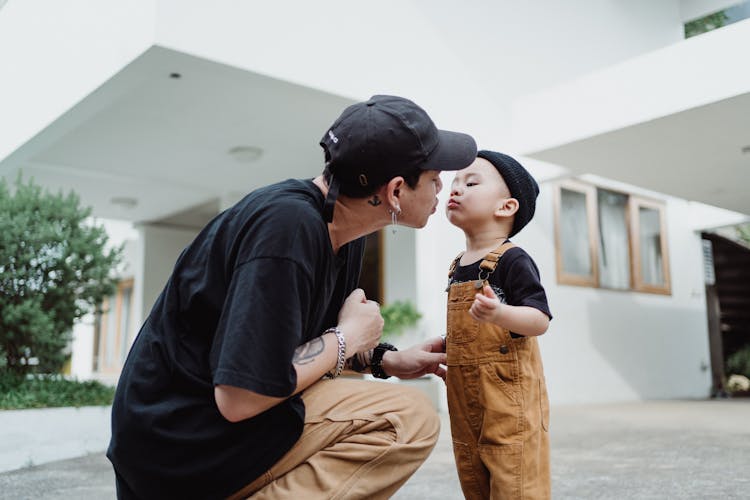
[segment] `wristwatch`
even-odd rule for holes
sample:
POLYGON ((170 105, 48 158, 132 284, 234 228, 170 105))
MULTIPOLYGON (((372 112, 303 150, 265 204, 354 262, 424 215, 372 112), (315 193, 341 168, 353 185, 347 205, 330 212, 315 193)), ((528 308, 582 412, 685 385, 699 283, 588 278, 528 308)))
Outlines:
POLYGON ((386 379, 390 377, 384 370, 382 367, 382 362, 383 356, 386 351, 397 351, 398 349, 390 343, 379 343, 374 349, 371 361, 371 373, 375 378, 386 379))

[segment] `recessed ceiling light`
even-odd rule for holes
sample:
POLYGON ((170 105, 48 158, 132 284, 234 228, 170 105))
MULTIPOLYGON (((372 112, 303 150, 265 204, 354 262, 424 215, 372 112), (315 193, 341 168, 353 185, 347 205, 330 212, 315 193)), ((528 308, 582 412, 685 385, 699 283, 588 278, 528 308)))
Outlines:
POLYGON ((229 149, 228 154, 233 157, 236 161, 244 163, 249 163, 257 161, 261 157, 263 153, 263 149, 259 147, 253 146, 236 146, 229 149))
POLYGON ((137 198, 130 197, 126 197, 113 197, 110 199, 110 203, 121 207, 127 209, 131 209, 137 206, 138 202, 137 198))
POLYGON ((741 148, 742 153, 746 154, 750 153, 750 145, 747 145, 741 148))
POLYGON ((170 78, 177 79, 181 78, 181 74, 177 72, 173 72, 169 74, 170 78))

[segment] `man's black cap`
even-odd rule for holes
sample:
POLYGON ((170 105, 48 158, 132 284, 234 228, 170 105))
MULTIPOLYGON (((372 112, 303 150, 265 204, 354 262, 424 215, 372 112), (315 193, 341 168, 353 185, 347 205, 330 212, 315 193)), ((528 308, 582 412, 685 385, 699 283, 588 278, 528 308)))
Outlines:
POLYGON ((538 184, 528 171, 518 162, 514 158, 502 153, 485 150, 477 152, 477 157, 487 160, 497 169, 509 189, 511 196, 519 201, 519 208, 515 215, 513 226, 509 238, 518 233, 533 217, 535 212, 536 199, 539 193, 538 184))
POLYGON ((329 194, 326 200, 326 216, 328 221, 332 220, 333 205, 340 189, 341 194, 356 197, 363 197, 396 176, 405 174, 417 168, 424 170, 460 170, 471 164, 476 157, 477 148, 474 139, 466 134, 439 130, 425 111, 413 102, 402 97, 383 95, 376 95, 365 101, 349 106, 326 132, 320 142, 325 151, 329 181, 329 194))

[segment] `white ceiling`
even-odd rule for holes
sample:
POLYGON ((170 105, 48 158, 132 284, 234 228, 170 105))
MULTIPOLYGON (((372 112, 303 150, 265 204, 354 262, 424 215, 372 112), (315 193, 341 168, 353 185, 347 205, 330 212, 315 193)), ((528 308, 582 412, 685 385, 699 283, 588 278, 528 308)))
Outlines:
POLYGON ((318 142, 327 128, 352 100, 158 47, 153 47, 0 163, 0 174, 14 179, 17 168, 49 189, 77 190, 84 204, 93 206, 96 216, 134 221, 175 221, 189 224, 189 212, 205 215, 206 207, 218 207, 259 186, 290 177, 314 177, 323 169, 323 154, 318 142), (257 161, 241 162, 228 153, 236 146, 260 147, 263 152, 257 161), (112 202, 113 198, 135 199, 135 206, 127 207, 112 202))
POLYGON ((574 175, 590 173, 666 194, 750 215, 750 150, 743 152, 743 148, 750 147, 750 93, 738 96, 639 124, 556 147, 527 154, 531 157, 568 167, 574 175))

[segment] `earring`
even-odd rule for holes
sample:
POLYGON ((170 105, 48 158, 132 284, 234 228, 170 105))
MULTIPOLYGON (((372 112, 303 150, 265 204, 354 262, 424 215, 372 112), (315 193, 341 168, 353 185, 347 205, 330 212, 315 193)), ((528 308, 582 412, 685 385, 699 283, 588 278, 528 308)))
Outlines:
POLYGON ((398 221, 397 216, 401 213, 401 209, 397 206, 395 210, 389 210, 389 211, 391 215, 392 225, 392 234, 396 234, 396 226, 398 225, 398 221))

